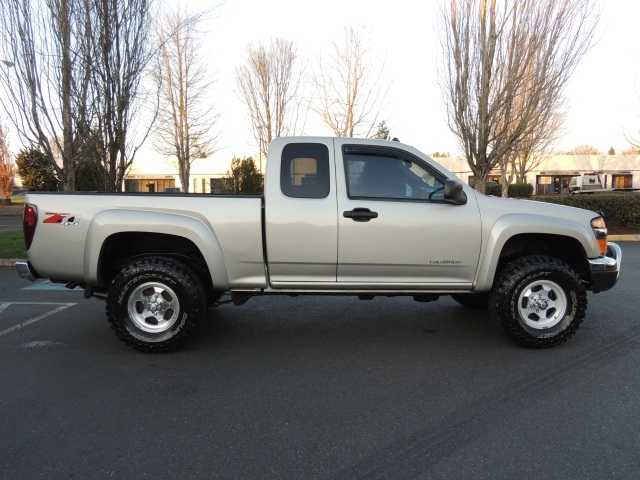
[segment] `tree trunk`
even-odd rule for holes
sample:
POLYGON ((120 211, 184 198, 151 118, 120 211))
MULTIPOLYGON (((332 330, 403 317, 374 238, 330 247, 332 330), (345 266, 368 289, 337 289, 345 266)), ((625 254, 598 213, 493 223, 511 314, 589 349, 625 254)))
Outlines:
POLYGON ((501 194, 502 198, 508 198, 508 189, 509 183, 507 175, 507 171, 506 168, 502 168, 501 171, 501 194))

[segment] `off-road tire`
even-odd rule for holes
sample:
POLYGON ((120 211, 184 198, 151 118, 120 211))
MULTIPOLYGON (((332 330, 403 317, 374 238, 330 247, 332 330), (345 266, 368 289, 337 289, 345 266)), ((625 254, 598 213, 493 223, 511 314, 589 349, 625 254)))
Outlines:
POLYGON ((463 294, 452 294, 451 298, 461 305, 468 308, 479 309, 484 309, 488 307, 488 294, 484 293, 468 293, 463 294))
POLYGON ((587 304, 586 292, 579 278, 569 265, 552 257, 536 255, 522 257, 505 265, 499 273, 489 296, 489 309, 493 317, 513 341, 531 348, 549 348, 563 343, 577 331, 585 316, 587 304))
POLYGON ((159 256, 139 259, 126 266, 117 274, 109 288, 106 308, 108 321, 119 339, 133 348, 143 352, 167 352, 175 349, 191 334, 206 312, 207 299, 205 291, 199 278, 188 266, 172 258, 159 256), (162 311, 163 305, 166 311, 162 311))

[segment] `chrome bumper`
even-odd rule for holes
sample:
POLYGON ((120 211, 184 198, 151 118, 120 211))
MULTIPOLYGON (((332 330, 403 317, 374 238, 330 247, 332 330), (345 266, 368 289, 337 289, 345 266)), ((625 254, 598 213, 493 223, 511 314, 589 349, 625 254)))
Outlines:
POLYGON ((39 274, 34 270, 29 261, 23 260, 25 261, 19 261, 15 263, 15 268, 18 274, 24 279, 34 282, 36 279, 41 278, 39 274))
POLYGON ((617 283, 620 273, 621 268, 622 252, 621 248, 616 243, 609 243, 606 256, 595 259, 589 261, 590 266, 592 283, 591 288, 594 293, 605 291, 611 289, 617 283))

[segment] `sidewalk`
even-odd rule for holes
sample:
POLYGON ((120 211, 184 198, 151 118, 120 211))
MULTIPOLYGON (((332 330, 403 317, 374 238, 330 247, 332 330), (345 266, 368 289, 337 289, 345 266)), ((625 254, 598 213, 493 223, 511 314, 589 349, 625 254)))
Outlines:
POLYGON ((24 204, 10 204, 12 205, 4 206, 0 206, 0 216, 21 216, 23 211, 24 204))
POLYGON ((629 241, 640 241, 640 234, 624 234, 622 235, 608 235, 607 239, 612 242, 629 241))

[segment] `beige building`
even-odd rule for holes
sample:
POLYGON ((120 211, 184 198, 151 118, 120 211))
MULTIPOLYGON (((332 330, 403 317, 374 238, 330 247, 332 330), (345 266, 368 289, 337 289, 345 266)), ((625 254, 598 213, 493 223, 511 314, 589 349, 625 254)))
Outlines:
MULTIPOLYGON (((640 188, 640 155, 556 155, 548 158, 526 176, 527 183, 534 184, 534 194, 540 195, 553 194, 567 194, 571 177, 584 173, 595 172, 600 174, 605 184, 605 188, 640 188)), ((467 183, 473 180, 473 175, 464 159, 450 157, 441 157, 435 159, 467 183)), ((487 179, 500 183, 500 175, 497 171, 487 179)))
MULTIPOLYGON (((590 172, 600 173, 607 188, 640 188, 640 155, 556 155, 548 158, 527 175, 527 182, 534 185, 534 193, 539 195, 554 194, 567 194, 571 177, 590 172)), ((128 174, 125 180, 125 191, 134 192, 161 192, 167 187, 178 187, 183 190, 178 174, 165 173, 149 174, 128 174)), ((206 172, 204 161, 190 178, 190 193, 214 193, 220 191, 222 178, 226 176, 226 172, 206 172)), ((458 157, 439 157, 434 159, 468 183, 473 180, 473 175, 465 160, 458 157)), ((497 171, 487 179, 500 183, 500 175, 497 171)))

